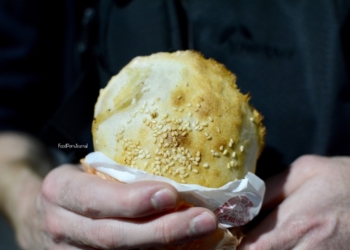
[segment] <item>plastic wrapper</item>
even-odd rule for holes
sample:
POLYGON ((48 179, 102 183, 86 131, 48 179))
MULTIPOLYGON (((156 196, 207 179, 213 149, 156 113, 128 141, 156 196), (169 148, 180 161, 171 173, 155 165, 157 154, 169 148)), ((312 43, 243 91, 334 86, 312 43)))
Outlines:
POLYGON ((183 202, 192 206, 196 206, 205 207, 211 210, 218 217, 219 225, 217 231, 210 236, 187 243, 165 247, 149 248, 148 249, 208 249, 235 249, 240 242, 243 236, 238 227, 244 225, 250 221, 259 213, 262 203, 265 191, 265 185, 262 180, 252 173, 248 173, 243 179, 230 182, 219 188, 209 188, 193 184, 181 184, 165 177, 150 174, 140 170, 118 164, 100 152, 95 152, 87 155, 83 163, 85 170, 106 179, 117 181, 124 183, 131 183, 139 181, 150 180, 166 182, 174 186, 179 192, 183 202))

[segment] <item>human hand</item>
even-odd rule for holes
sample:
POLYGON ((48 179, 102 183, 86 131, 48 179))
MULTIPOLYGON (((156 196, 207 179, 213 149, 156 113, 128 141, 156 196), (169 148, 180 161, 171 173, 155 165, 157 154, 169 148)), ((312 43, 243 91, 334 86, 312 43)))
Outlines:
POLYGON ((238 249, 241 250, 249 250, 260 249, 266 250, 276 249, 280 250, 287 249, 315 249, 319 250, 326 249, 349 249, 350 241, 350 157, 338 157, 330 158, 314 156, 303 156, 295 161, 287 171, 273 177, 266 181, 267 190, 263 206, 263 210, 273 209, 259 224, 250 231, 238 249))
POLYGON ((25 249, 126 249, 150 246, 165 245, 191 240, 214 232, 217 226, 216 218, 213 213, 204 208, 195 207, 170 213, 165 213, 175 208, 179 201, 178 193, 170 184, 149 181, 130 184, 117 183, 101 179, 96 176, 82 172, 76 166, 66 165, 54 169, 45 179, 36 196, 36 205, 28 208, 22 217, 24 222, 17 234, 21 246, 25 249))

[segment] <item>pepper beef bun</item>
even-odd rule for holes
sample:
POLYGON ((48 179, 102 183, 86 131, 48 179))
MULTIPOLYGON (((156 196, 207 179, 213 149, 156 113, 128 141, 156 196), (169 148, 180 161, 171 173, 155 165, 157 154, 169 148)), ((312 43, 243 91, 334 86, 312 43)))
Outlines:
POLYGON ((218 188, 235 179, 242 179, 248 171, 254 173, 257 159, 262 150, 264 142, 265 129, 262 123, 262 117, 253 107, 248 104, 249 96, 241 94, 236 85, 236 77, 223 65, 212 59, 205 59, 200 53, 193 51, 179 51, 172 53, 158 53, 147 56, 134 58, 131 62, 122 69, 118 75, 112 77, 107 86, 101 90, 95 109, 92 132, 95 151, 100 151, 118 163, 172 179, 180 183, 197 184, 207 187, 218 188))

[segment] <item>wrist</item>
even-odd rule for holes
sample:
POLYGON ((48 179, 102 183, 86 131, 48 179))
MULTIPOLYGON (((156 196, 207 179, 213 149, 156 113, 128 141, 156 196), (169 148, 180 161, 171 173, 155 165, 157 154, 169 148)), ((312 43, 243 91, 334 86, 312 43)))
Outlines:
POLYGON ((21 224, 21 219, 31 205, 35 203, 35 197, 41 187, 43 173, 41 176, 39 170, 45 168, 47 173, 50 165, 48 158, 44 153, 46 149, 36 140, 30 136, 23 134, 9 132, 4 133, 0 133, 0 212, 4 213, 16 230, 21 224))
POLYGON ((14 228, 16 229, 20 223, 21 218, 23 214, 28 208, 29 204, 35 202, 35 194, 40 190, 42 181, 40 177, 35 173, 31 169, 31 168, 22 163, 16 163, 8 164, 0 164, 0 207, 0 211, 7 217, 14 228))

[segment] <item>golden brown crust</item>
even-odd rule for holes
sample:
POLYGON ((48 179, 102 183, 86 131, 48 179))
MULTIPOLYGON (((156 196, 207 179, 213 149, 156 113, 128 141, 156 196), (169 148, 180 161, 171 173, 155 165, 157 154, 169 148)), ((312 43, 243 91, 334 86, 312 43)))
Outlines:
POLYGON ((159 53, 146 57, 138 57, 132 60, 117 76, 113 77, 106 88, 102 90, 95 108, 95 117, 93 125, 93 133, 95 150, 102 152, 119 163, 141 169, 154 174, 165 176, 181 183, 191 183, 211 187, 219 187, 235 179, 242 179, 248 171, 254 172, 257 158, 261 151, 263 145, 265 130, 262 124, 262 116, 248 104, 249 96, 241 94, 236 85, 236 77, 223 65, 212 59, 205 59, 200 53, 192 51, 182 51, 173 53, 159 53))

